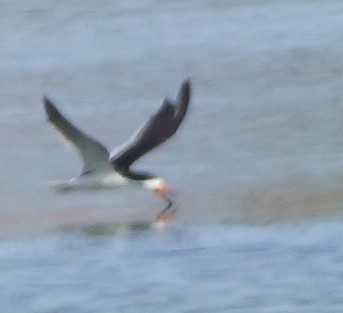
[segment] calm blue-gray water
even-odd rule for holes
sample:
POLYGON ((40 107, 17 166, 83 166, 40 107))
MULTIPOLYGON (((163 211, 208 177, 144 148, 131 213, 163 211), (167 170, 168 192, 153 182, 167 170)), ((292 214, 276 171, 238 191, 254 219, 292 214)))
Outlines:
POLYGON ((342 312, 343 308, 343 45, 343 3, 339 1, 210 1, 206 0, 174 1, 24 1, 1 1, 0 21, 0 198, 0 312, 22 313, 197 312, 342 312), (76 152, 65 144, 45 119, 42 103, 43 93, 52 98, 61 110, 79 126, 111 148, 124 142, 161 104, 165 97, 175 97, 181 81, 189 76, 194 89, 190 112, 176 136, 162 147, 148 155, 135 165, 164 177, 173 187, 177 195, 178 214, 170 226, 162 230, 148 227, 164 203, 149 192, 133 188, 111 191, 58 194, 46 187, 46 181, 67 179, 78 174, 81 164, 76 152))

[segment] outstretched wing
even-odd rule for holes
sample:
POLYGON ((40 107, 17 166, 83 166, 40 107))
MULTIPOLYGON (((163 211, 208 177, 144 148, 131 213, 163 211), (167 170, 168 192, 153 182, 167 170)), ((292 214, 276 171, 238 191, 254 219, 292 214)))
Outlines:
POLYGON ((187 80, 182 83, 175 103, 167 98, 157 112, 152 116, 149 119, 119 151, 114 153, 111 157, 111 161, 118 172, 126 172, 135 161, 148 152, 161 144, 174 135, 184 118, 188 108, 191 92, 190 80, 187 80))
POLYGON ((70 142, 77 148, 83 160, 83 165, 81 175, 92 172, 100 172, 109 170, 114 168, 109 161, 109 154, 106 148, 100 143, 80 130, 64 117, 62 114, 48 98, 44 96, 43 100, 46 113, 48 119, 59 132, 70 142))

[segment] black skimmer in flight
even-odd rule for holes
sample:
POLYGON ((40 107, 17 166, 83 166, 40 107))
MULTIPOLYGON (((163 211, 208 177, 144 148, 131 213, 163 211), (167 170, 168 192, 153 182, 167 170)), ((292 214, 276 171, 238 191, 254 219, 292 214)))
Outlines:
POLYGON ((72 124, 55 106, 45 95, 43 99, 46 113, 48 119, 57 130, 70 142, 75 146, 81 155, 83 162, 83 166, 80 175, 67 181, 54 183, 52 185, 59 190, 64 191, 86 189, 103 189, 114 188, 126 185, 132 182, 136 182, 144 188, 149 189, 153 191, 167 202, 167 206, 158 216, 159 222, 170 218, 167 212, 173 203, 169 195, 170 189, 166 182, 160 177, 153 174, 132 169, 132 164, 145 154, 158 146, 174 135, 182 122, 187 112, 191 94, 190 80, 185 80, 181 86, 176 101, 165 99, 162 105, 125 144, 117 148, 110 154, 105 146, 72 124))

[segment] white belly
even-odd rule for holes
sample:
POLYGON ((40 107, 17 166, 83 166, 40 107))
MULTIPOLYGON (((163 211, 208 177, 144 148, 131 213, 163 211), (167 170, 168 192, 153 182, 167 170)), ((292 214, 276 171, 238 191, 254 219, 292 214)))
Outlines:
POLYGON ((89 190, 108 189, 114 189, 120 187, 129 183, 128 179, 114 172, 111 173, 92 175, 91 174, 73 178, 67 181, 61 182, 52 182, 48 184, 59 191, 89 190))

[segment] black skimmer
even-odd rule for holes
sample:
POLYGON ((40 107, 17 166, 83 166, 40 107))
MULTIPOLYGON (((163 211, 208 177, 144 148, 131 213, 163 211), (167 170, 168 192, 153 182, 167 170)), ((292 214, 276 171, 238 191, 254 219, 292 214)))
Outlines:
POLYGON ((54 183, 52 185, 60 191, 87 189, 103 189, 119 187, 134 182, 138 183, 144 188, 149 189, 153 191, 167 202, 167 206, 158 216, 159 221, 167 220, 171 217, 167 212, 173 204, 170 194, 170 189, 167 183, 160 177, 153 174, 132 169, 132 164, 145 154, 158 146, 174 135, 182 122, 187 112, 191 94, 191 86, 189 80, 185 80, 181 86, 176 101, 172 101, 166 98, 159 110, 148 119, 125 144, 117 148, 110 154, 105 146, 72 124, 56 107, 45 95, 43 99, 46 113, 48 119, 57 130, 70 142, 78 149, 83 161, 83 166, 80 175, 67 181, 54 183))

